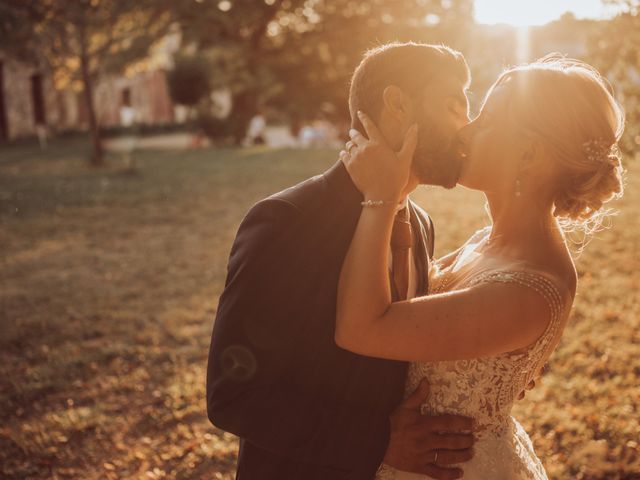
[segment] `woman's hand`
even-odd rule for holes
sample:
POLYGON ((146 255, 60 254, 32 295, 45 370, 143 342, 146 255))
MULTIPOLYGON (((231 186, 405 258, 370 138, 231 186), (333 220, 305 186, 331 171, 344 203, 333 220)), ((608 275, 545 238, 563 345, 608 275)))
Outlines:
POLYGON ((373 121, 364 113, 358 112, 359 117, 366 131, 368 139, 356 130, 350 130, 351 141, 347 143, 347 151, 340 151, 340 158, 345 165, 354 183, 367 200, 379 200, 393 202, 399 201, 408 182, 410 174, 413 156, 417 143, 417 123, 409 128, 405 136, 401 150, 397 153, 389 146, 373 121))

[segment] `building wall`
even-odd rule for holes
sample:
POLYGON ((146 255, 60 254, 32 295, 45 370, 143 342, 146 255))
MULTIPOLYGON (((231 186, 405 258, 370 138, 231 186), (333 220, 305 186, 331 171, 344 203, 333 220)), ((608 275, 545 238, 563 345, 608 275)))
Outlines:
POLYGON ((3 96, 6 114, 8 139, 14 139, 34 135, 36 131, 36 126, 32 93, 32 75, 37 74, 42 75, 42 86, 46 125, 52 126, 56 124, 59 118, 59 110, 57 102, 57 98, 50 75, 45 71, 37 66, 18 62, 11 58, 0 53, 0 59, 3 65, 4 83, 4 91, 0 92, 3 96))
POLYGON ((82 117, 81 106, 81 93, 71 89, 57 90, 58 103, 60 111, 59 126, 59 130, 63 131, 74 130, 83 130, 87 128, 86 123, 86 116, 82 117))
POLYGON ((175 109, 169 95, 165 73, 161 70, 152 70, 154 71, 140 72, 130 77, 118 76, 105 77, 96 87, 95 92, 96 107, 99 124, 106 127, 120 125, 119 110, 123 103, 123 91, 128 88, 130 95, 131 105, 137 112, 139 122, 152 125, 170 123, 176 121, 175 109))
MULTIPOLYGON (((88 116, 83 93, 72 90, 55 90, 50 73, 36 66, 17 61, 0 53, 0 60, 3 64, 4 80, 4 100, 6 113, 8 141, 36 135, 36 126, 33 101, 31 76, 35 74, 42 74, 42 79, 46 126, 50 133, 72 130, 86 130, 88 126, 88 116)), ((139 122, 153 125, 184 121, 184 115, 176 114, 177 109, 170 99, 164 70, 159 69, 145 72, 140 72, 130 77, 120 76, 109 76, 98 82, 94 89, 96 112, 99 124, 104 127, 120 126, 119 110, 123 102, 123 90, 129 89, 132 106, 137 110, 139 122)))

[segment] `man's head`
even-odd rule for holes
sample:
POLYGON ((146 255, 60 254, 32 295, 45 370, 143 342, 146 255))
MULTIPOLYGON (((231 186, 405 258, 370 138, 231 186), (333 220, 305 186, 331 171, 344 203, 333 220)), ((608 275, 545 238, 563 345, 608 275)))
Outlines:
POLYGON ((356 115, 358 110, 365 112, 374 120, 391 146, 398 150, 408 128, 417 121, 419 128, 418 145, 414 156, 413 173, 419 183, 445 186, 450 189, 457 183, 460 167, 460 157, 455 144, 456 132, 468 122, 468 104, 466 92, 470 82, 469 69, 462 54, 447 47, 415 43, 392 43, 368 51, 352 76, 350 89, 349 104, 353 128, 365 133, 356 115))

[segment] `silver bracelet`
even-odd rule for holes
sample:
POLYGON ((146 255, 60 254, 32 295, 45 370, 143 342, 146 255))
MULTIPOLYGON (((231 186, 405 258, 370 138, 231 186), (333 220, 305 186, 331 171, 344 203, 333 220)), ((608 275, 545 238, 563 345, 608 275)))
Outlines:
POLYGON ((361 202, 361 206, 366 207, 377 207, 387 205, 398 205, 398 202, 394 201, 376 200, 367 200, 361 202))

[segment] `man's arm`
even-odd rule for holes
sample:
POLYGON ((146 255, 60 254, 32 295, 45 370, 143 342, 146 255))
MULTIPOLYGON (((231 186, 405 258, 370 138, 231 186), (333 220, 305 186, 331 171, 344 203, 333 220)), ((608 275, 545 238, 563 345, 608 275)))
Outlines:
POLYGON ((285 201, 272 199, 261 202, 250 211, 240 227, 231 253, 226 286, 220 299, 209 356, 207 383, 207 410, 212 423, 249 441, 268 451, 300 461, 352 471, 362 471, 364 466, 375 472, 385 453, 389 437, 389 419, 361 409, 324 403, 315 395, 295 385, 296 351, 304 340, 305 319, 300 317, 305 311, 297 305, 305 299, 294 298, 291 293, 302 279, 303 263, 296 244, 301 217, 297 208, 285 201))

